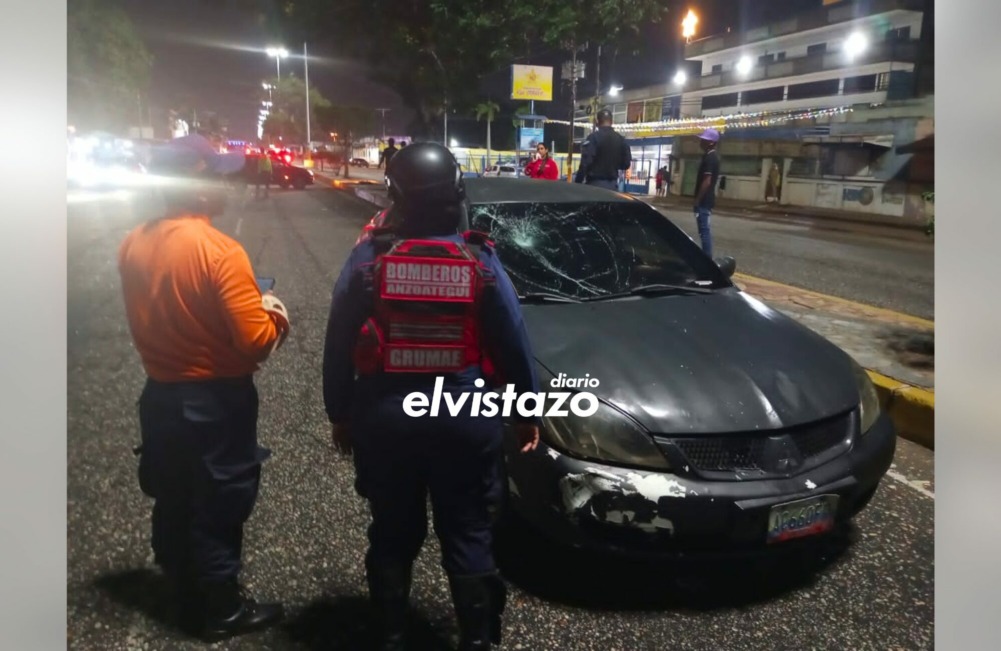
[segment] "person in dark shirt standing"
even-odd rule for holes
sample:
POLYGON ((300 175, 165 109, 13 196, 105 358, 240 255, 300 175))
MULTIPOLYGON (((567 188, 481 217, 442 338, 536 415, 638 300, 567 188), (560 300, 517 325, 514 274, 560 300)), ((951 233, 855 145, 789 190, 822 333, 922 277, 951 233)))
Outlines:
POLYGON ((596 116, 597 129, 583 143, 581 153, 581 164, 575 176, 575 182, 616 190, 620 171, 629 170, 632 161, 630 148, 623 137, 612 128, 612 112, 603 108, 596 116))
POLYGON ((693 207, 703 251, 711 257, 713 252, 710 225, 710 218, 715 202, 716 186, 719 178, 720 166, 719 158, 717 149, 720 135, 716 129, 707 129, 700 136, 700 145, 704 153, 697 174, 696 189, 693 207))
POLYGON ((388 146, 381 153, 378 167, 384 167, 388 170, 389 163, 395 154, 399 151, 395 144, 395 138, 388 138, 388 146))

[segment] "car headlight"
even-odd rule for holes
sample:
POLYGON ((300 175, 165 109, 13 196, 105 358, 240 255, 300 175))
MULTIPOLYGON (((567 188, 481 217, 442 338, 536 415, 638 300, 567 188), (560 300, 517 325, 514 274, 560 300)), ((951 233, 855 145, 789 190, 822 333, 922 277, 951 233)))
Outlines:
POLYGON ((669 470, 669 464, 652 439, 650 435, 613 407, 599 401, 599 408, 592 416, 580 417, 567 410, 568 417, 543 417, 542 436, 548 444, 578 457, 661 470, 669 470))
POLYGON ((879 417, 881 409, 878 394, 872 381, 867 372, 856 362, 852 360, 853 371, 860 396, 860 426, 862 435, 867 433, 879 417))

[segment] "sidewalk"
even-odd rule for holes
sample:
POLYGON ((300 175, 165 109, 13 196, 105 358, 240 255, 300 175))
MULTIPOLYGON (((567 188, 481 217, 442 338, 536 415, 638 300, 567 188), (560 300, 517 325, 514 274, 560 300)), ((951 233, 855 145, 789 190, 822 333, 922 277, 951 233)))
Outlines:
MULTIPOLYGON (((733 280, 741 290, 793 318, 843 349, 868 371, 875 384, 883 406, 890 414, 901 437, 934 449, 934 323, 924 319, 738 273, 733 280)), ((379 207, 389 205, 385 185, 359 184, 353 186, 354 193, 360 198, 379 207)))
MULTIPOLYGON (((909 239, 930 239, 925 233, 926 224, 891 216, 821 208, 786 205, 756 201, 745 201, 717 197, 714 213, 753 219, 797 222, 805 219, 815 222, 825 222, 876 227, 897 237, 905 236, 909 239)), ((692 198, 674 195, 663 197, 640 195, 633 195, 658 208, 681 211, 692 213, 692 198)))

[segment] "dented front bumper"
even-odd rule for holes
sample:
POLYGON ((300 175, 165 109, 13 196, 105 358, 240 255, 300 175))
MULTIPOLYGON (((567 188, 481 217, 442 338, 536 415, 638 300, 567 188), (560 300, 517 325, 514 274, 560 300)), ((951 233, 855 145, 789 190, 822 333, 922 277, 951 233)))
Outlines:
POLYGON ((547 536, 571 546, 632 555, 691 555, 765 550, 770 507, 814 496, 838 494, 837 522, 848 520, 866 505, 891 464, 897 437, 885 413, 865 436, 857 437, 851 449, 826 464, 789 478, 762 480, 708 481, 681 470, 677 474, 625 468, 573 458, 541 443, 537 451, 524 456, 509 447, 506 477, 510 508, 547 536))

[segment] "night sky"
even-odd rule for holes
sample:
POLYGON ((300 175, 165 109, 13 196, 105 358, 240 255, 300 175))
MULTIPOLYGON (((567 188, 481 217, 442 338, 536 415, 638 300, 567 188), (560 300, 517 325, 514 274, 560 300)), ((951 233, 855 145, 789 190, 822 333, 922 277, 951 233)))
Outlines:
MULTIPOLYGON (((214 111, 229 121, 231 137, 256 138, 257 91, 263 78, 275 75, 275 62, 262 51, 272 40, 251 14, 236 8, 234 0, 173 0, 164 3, 147 0, 122 0, 122 5, 135 22, 154 58, 151 100, 154 120, 161 124, 168 107, 188 100, 200 111, 214 111)), ((818 8, 823 0, 700 0, 688 2, 665 1, 671 12, 665 22, 645 29, 645 51, 636 58, 603 50, 601 69, 602 87, 615 83, 629 88, 656 83, 672 77, 681 56, 680 22, 690 7, 700 15, 697 39, 729 29, 737 31, 795 12, 818 8)), ((402 104, 393 90, 368 81, 363 64, 332 57, 332 49, 324 43, 309 43, 309 82, 334 103, 394 109, 385 116, 388 133, 404 133, 413 116, 402 104)), ((509 72, 502 72, 484 81, 484 92, 503 105, 509 94, 509 72)), ((569 105, 569 91, 557 90, 553 103, 537 104, 537 112, 565 114, 569 105)), ((449 131, 461 139, 466 131, 473 138, 486 127, 473 121, 464 124, 453 118, 449 131)), ((291 71, 302 77, 303 59, 290 57, 282 61, 282 76, 291 71)), ((557 77, 562 55, 540 56, 520 63, 557 66, 557 77)), ((593 94, 593 55, 587 60, 589 77, 578 86, 579 93, 593 94)), ((292 54, 302 54, 302 44, 282 43, 292 54)))

